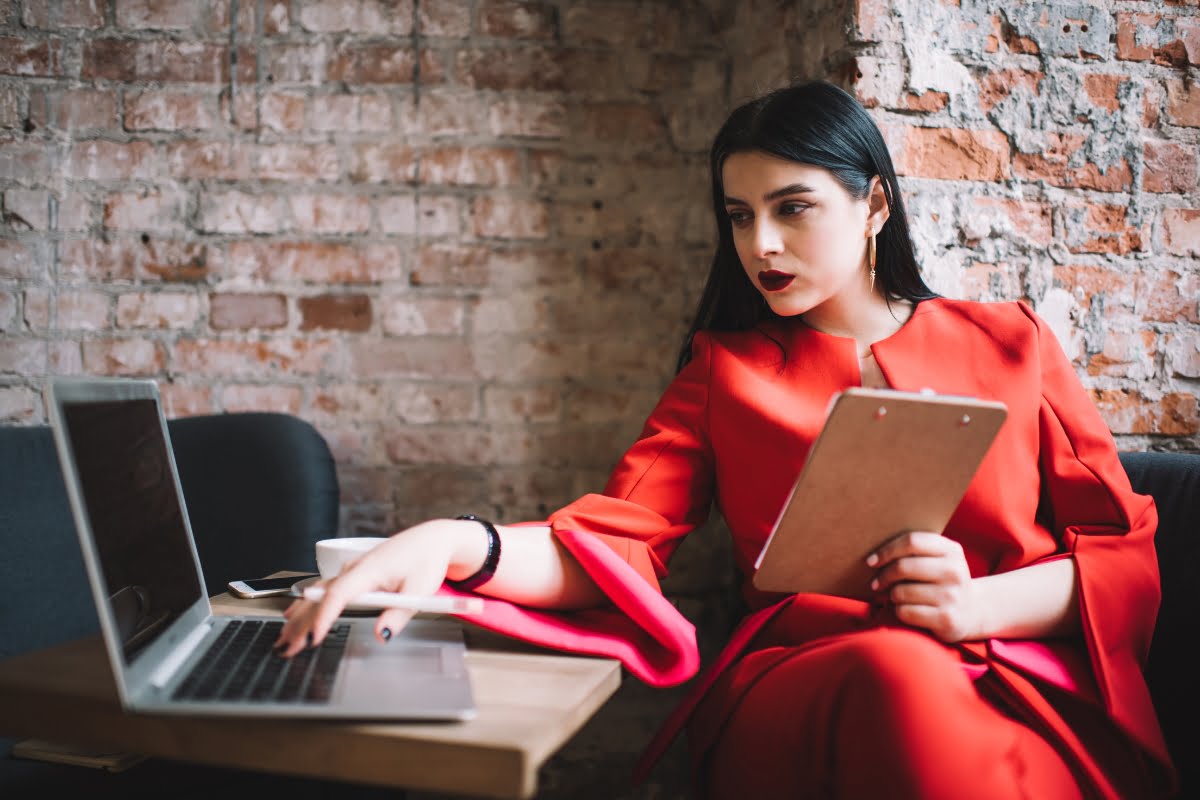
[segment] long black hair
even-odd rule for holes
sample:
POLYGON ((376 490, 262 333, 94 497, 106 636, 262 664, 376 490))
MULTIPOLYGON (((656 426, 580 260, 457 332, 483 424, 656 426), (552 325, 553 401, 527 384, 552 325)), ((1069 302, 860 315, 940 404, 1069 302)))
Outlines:
POLYGON ((681 369, 690 361, 692 340, 697 330, 746 330, 775 315, 744 272, 734 246, 731 223, 726 209, 722 172, 725 161, 731 154, 755 151, 828 170, 853 198, 864 199, 868 194, 872 178, 880 176, 890 215, 877 236, 876 279, 887 298, 917 302, 937 296, 923 281, 914 255, 909 227, 892 161, 881 133, 868 113, 849 93, 826 81, 809 81, 773 91, 734 109, 718 133, 709 152, 713 209, 718 235, 717 247, 698 308, 679 355, 677 369, 681 369))

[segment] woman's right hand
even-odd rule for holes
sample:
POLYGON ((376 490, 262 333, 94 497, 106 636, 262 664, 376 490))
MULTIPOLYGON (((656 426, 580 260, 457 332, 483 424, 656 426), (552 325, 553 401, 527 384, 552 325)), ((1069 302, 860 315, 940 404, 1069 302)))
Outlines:
MULTIPOLYGON (((319 645, 349 602, 366 591, 383 591, 430 595, 436 593, 447 577, 460 578, 471 574, 482 565, 487 553, 486 531, 474 521, 438 520, 424 522, 394 534, 345 568, 337 577, 319 583, 326 590, 320 602, 298 599, 285 610, 286 623, 274 646, 280 654, 289 657, 308 646, 319 645)), ((404 627, 416 612, 405 609, 386 609, 377 618, 374 627, 376 636, 384 642, 404 627)))

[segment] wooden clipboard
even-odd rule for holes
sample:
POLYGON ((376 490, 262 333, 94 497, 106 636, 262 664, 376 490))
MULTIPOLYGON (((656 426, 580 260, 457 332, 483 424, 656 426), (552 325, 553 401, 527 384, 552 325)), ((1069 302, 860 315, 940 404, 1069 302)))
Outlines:
POLYGON ((768 539, 758 557, 753 586, 767 592, 815 592, 869 600, 872 571, 864 563, 868 554, 885 540, 907 530, 943 531, 1008 414, 1004 403, 977 398, 854 387, 834 396, 825 422, 768 539))

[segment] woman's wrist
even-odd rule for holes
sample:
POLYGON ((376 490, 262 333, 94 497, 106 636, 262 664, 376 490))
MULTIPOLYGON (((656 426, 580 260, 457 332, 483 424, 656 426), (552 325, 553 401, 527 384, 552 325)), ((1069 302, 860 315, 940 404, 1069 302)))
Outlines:
POLYGON ((484 565, 487 559, 489 550, 489 532, 476 521, 457 519, 439 520, 439 526, 445 526, 446 533, 453 538, 453 546, 446 576, 449 580, 456 581, 465 579, 477 573, 484 565))

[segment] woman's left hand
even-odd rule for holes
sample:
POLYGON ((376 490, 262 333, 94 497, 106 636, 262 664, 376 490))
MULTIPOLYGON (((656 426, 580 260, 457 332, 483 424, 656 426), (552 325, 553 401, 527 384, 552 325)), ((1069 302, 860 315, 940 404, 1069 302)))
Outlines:
POLYGON ((867 565, 877 571, 870 588, 889 601, 899 621, 928 630, 943 642, 957 642, 977 637, 977 632, 982 629, 982 611, 979 593, 970 574, 963 550, 959 542, 933 532, 915 531, 900 534, 887 541, 867 558, 867 565))

